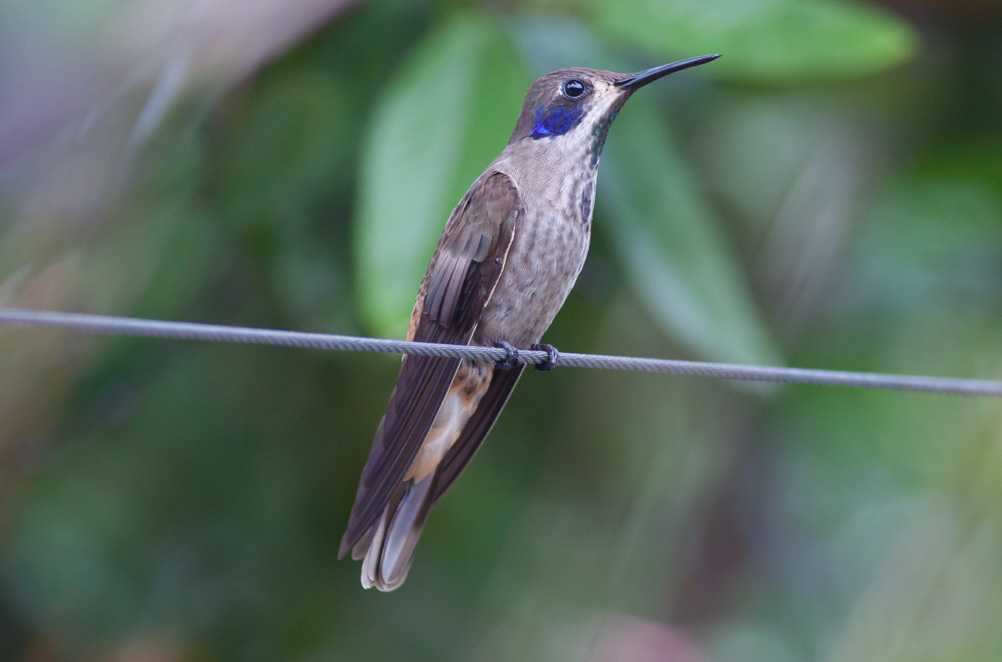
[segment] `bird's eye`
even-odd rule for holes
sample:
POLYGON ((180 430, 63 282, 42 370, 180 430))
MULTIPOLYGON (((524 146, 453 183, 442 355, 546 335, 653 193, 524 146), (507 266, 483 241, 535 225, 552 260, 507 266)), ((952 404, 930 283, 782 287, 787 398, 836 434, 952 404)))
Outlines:
POLYGON ((571 99, 576 99, 584 95, 587 89, 585 83, 578 79, 569 79, 563 82, 562 89, 564 96, 571 99))

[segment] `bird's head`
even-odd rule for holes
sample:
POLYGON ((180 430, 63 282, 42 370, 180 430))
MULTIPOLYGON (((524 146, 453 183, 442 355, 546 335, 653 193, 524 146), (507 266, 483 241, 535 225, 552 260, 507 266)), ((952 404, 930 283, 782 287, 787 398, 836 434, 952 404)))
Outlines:
POLYGON ((558 70, 545 75, 534 82, 527 92, 516 127, 509 141, 509 145, 525 140, 538 141, 556 140, 588 144, 592 167, 597 165, 608 130, 623 104, 639 88, 668 74, 712 61, 720 55, 706 55, 664 65, 633 74, 623 74, 584 68, 570 68, 558 70))

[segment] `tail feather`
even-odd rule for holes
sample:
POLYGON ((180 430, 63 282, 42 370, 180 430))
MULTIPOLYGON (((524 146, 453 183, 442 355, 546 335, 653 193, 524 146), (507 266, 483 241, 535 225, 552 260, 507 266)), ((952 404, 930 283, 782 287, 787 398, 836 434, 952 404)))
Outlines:
POLYGON ((381 591, 391 591, 400 586, 406 578, 412 562, 414 552, 423 529, 431 502, 431 487, 434 481, 434 472, 417 483, 407 481, 401 485, 399 498, 391 498, 382 515, 352 551, 353 558, 364 558, 361 576, 362 586, 367 589, 374 587, 381 591))

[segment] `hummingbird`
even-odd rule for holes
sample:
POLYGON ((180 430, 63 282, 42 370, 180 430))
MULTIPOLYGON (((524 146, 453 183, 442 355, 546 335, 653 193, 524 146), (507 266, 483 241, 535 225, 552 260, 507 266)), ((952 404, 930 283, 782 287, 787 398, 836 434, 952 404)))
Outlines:
POLYGON ((597 169, 609 128, 624 104, 636 90, 671 73, 710 62, 720 55, 704 55, 629 74, 582 68, 564 68, 542 76, 529 87, 508 144, 465 193, 449 217, 418 291, 406 339, 415 341, 505 347, 509 356, 500 362, 405 355, 386 413, 378 425, 338 554, 362 561, 361 580, 364 587, 388 591, 398 588, 406 578, 430 508, 447 491, 484 441, 523 372, 524 364, 515 360, 514 347, 548 349, 551 370, 556 350, 538 344, 570 292, 584 264, 589 245, 597 169))

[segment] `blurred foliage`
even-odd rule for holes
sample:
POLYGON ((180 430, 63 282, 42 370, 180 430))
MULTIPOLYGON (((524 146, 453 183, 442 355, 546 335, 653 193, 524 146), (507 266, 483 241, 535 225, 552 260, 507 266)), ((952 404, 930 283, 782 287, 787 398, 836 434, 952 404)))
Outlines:
MULTIPOLYGON (((720 51, 722 60, 644 88, 620 114, 603 157, 591 254, 575 290, 546 339, 565 350, 999 379, 1002 375, 1002 90, 1002 10, 991 0, 888 0, 884 5, 834 0, 548 0, 511 4, 247 0, 243 2, 0 2, 0 305, 402 337, 419 278, 451 207, 509 137, 526 87, 546 70, 575 65, 630 71, 679 58, 720 51)), ((527 374, 477 461, 431 516, 408 583, 393 595, 362 591, 356 564, 334 558, 370 440, 397 373, 395 358, 188 344, 0 328, 0 660, 428 659, 673 660, 993 660, 1002 658, 1002 408, 998 403, 922 395, 795 387, 760 390, 701 380, 566 369, 546 377, 527 374)))
POLYGON ((662 2, 658 0, 627 0, 613 4, 594 0, 588 5, 595 13, 596 27, 622 40, 642 46, 654 54, 669 57, 680 50, 697 51, 708 43, 727 44, 728 59, 721 62, 724 74, 753 81, 772 82, 858 76, 885 69, 908 59, 915 50, 915 35, 907 24, 870 5, 829 0, 726 0, 710 3, 693 0, 662 2))

